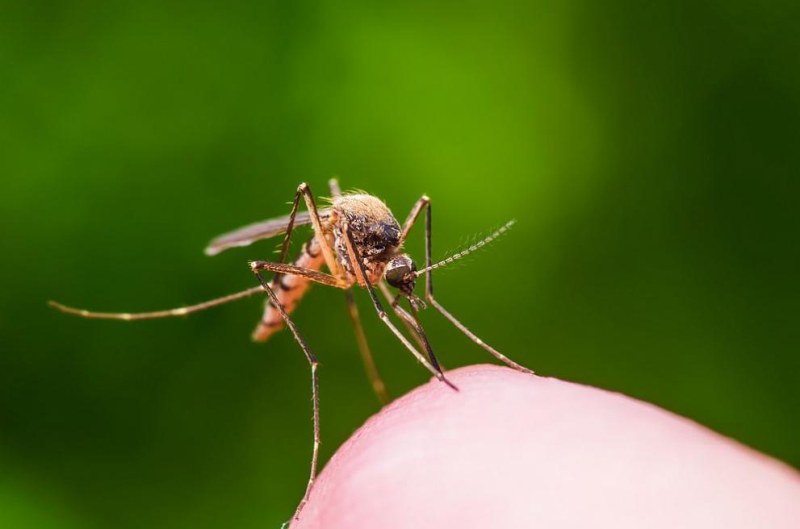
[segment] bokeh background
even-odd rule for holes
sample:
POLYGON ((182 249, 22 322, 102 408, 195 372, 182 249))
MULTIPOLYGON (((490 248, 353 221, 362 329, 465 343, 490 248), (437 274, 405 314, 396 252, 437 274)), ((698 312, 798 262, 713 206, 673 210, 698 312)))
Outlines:
MULTIPOLYGON (((800 3, 786 1, 610 2, 600 2, 245 2, 4 2, 0 7, 0 275, 0 526, 12 528, 278 527, 291 513, 305 485, 311 434, 308 364, 286 332, 262 346, 248 341, 262 302, 254 298, 188 318, 136 323, 86 321, 56 313, 44 305, 49 298, 96 310, 148 310, 195 302, 254 285, 245 260, 271 257, 276 243, 264 242, 208 259, 200 252, 212 236, 256 220, 284 214, 298 182, 306 181, 322 196, 330 176, 384 198, 401 220, 421 193, 430 194, 434 205, 434 255, 442 258, 474 236, 515 217, 519 223, 509 235, 465 262, 437 274, 437 297, 487 341, 540 373, 623 392, 687 416, 795 466, 800 465, 798 278, 798 172, 800 164, 800 3)), ((321 360, 323 455, 326 459, 379 406, 364 376, 341 292, 315 287, 296 313, 296 321, 321 360)), ((358 297, 368 336, 391 393, 399 395, 429 378, 382 326, 360 291, 358 297)), ((448 368, 490 359, 431 310, 423 316, 434 346, 448 368)), ((408 246, 422 260, 421 232, 408 246)))

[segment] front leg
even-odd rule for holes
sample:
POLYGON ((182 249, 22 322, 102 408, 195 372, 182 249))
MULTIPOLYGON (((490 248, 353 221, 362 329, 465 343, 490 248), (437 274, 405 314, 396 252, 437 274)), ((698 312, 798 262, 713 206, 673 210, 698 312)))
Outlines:
MULTIPOLYGON (((482 340, 457 319, 436 300, 433 293, 432 272, 432 238, 431 205, 427 197, 422 197, 417 207, 425 207, 426 212, 425 235, 426 265, 425 278, 426 278, 425 291, 426 301, 436 309, 457 328, 475 343, 482 347, 496 358, 510 367, 524 373, 533 374, 533 371, 513 361, 482 340)), ((416 207, 409 218, 409 231, 419 212, 416 207)), ((507 226, 497 231, 490 239, 504 232, 507 226)))
POLYGON ((349 226, 346 223, 343 228, 343 233, 345 245, 359 283, 363 283, 369 294, 379 318, 417 359, 421 363, 439 380, 443 382, 455 390, 459 389, 447 379, 442 371, 433 365, 423 354, 419 352, 399 330, 389 318, 380 301, 373 286, 369 281, 363 262, 360 256, 357 252, 355 243, 349 226))

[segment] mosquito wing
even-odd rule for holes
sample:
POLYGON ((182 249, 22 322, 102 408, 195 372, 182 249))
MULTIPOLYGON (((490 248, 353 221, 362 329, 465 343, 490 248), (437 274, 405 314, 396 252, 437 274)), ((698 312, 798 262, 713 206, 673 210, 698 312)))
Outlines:
MULTIPOLYGON (((258 240, 272 238, 285 232, 290 219, 290 215, 284 216, 254 223, 214 238, 205 249, 205 255, 212 256, 230 248, 247 246, 258 240)), ((311 224, 311 216, 306 210, 295 214, 294 226, 301 226, 311 224)), ((319 209, 320 220, 326 219, 330 213, 330 208, 319 209)))

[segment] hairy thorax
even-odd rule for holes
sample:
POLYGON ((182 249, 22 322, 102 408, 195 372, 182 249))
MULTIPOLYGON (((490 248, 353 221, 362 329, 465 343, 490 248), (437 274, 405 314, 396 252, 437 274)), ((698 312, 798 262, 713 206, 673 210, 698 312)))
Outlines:
POLYGON ((335 251, 340 264, 351 281, 357 281, 357 274, 351 261, 345 241, 344 228, 348 226, 353 239, 355 249, 362 260, 370 283, 374 284, 381 279, 387 262, 398 251, 401 228, 389 209, 380 199, 368 194, 349 194, 332 199, 332 213, 328 220, 328 226, 331 231, 335 251))

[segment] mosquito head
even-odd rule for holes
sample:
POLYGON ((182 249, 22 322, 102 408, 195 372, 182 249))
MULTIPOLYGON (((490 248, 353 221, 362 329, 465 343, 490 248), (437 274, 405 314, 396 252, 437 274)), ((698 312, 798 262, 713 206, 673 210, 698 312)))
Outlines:
POLYGON ((398 289, 404 294, 408 295, 412 295, 415 285, 416 277, 415 272, 417 269, 415 264, 408 254, 399 254, 391 259, 388 263, 385 269, 384 276, 389 285, 398 289))

